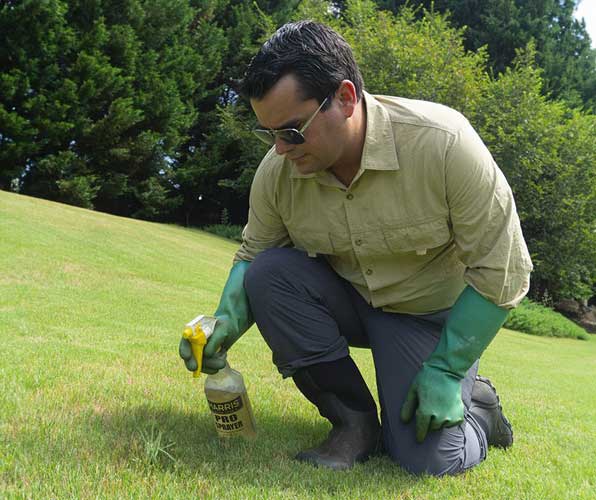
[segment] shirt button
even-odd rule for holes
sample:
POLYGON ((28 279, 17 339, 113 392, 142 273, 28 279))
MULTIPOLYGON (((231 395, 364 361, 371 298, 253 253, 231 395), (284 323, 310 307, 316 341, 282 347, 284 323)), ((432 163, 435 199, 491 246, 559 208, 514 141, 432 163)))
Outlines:
POLYGON ((348 193, 346 197, 348 200, 352 200, 354 196, 352 193, 348 193))
POLYGON ((371 275, 373 272, 373 270, 371 269, 367 269, 366 272, 367 275, 371 275))
POLYGON ((362 241, 361 239, 357 239, 356 241, 355 239, 355 244, 358 246, 362 245, 362 241))

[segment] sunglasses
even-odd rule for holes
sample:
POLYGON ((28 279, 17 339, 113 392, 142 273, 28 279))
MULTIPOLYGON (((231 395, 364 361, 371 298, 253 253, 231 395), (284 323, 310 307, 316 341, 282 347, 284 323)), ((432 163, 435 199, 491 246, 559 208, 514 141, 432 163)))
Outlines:
POLYGON ((304 132, 308 127, 325 104, 329 98, 329 96, 324 99, 317 109, 302 127, 301 129, 290 128, 278 129, 253 129, 253 134, 263 142, 271 146, 273 146, 278 138, 287 143, 297 145, 305 142, 304 132))

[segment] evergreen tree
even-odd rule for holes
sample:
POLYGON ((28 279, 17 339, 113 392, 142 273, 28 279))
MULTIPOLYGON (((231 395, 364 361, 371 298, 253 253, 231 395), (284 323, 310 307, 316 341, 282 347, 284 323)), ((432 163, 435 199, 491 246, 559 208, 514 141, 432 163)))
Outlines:
POLYGON ((2 149, 0 153, 1 187, 8 189, 18 181, 21 192, 122 214, 158 219, 180 203, 173 190, 171 166, 197 117, 196 102, 209 94, 209 87, 221 64, 221 47, 225 45, 224 33, 207 22, 210 2, 201 2, 202 8, 193 8, 184 0, 48 0, 42 2, 27 0, 3 5, 0 12, 3 42, 0 49, 2 68, 0 107, 2 149))
POLYGON ((3 2, 0 8, 0 188, 7 189, 17 187, 23 175, 36 168, 36 160, 59 150, 68 151, 69 145, 64 136, 74 125, 76 111, 72 105, 76 91, 74 83, 61 77, 62 68, 68 64, 76 52, 76 35, 66 22, 64 16, 66 8, 60 0, 50 0, 43 2, 26 0, 3 2))
POLYGON ((226 45, 220 55, 222 62, 212 83, 212 92, 210 96, 196 103, 202 113, 190 131, 184 153, 174 165, 176 185, 183 199, 182 211, 180 217, 186 224, 217 223, 223 210, 228 211, 231 222, 242 223, 246 220, 249 188, 254 172, 267 149, 250 131, 255 124, 252 110, 238 95, 237 88, 249 62, 260 46, 277 28, 272 18, 255 3, 249 3, 238 0, 225 0, 213 11, 210 22, 225 33, 226 45))

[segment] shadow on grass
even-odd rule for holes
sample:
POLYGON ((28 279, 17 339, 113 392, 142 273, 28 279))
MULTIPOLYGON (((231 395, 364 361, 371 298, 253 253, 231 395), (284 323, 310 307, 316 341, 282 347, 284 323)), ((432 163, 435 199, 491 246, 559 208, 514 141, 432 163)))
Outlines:
POLYGON ((313 423, 298 416, 258 413, 258 436, 256 440, 233 439, 221 440, 217 438, 211 414, 186 413, 176 408, 166 410, 143 405, 122 413, 112 413, 94 417, 88 423, 92 426, 91 433, 102 433, 107 448, 116 452, 119 460, 149 465, 140 435, 156 429, 161 433, 162 445, 168 445, 167 451, 172 457, 163 456, 150 465, 192 479, 197 477, 219 485, 230 484, 236 488, 281 489, 285 491, 297 489, 306 493, 333 493, 339 491, 348 492, 351 488, 362 487, 362 483, 371 484, 385 483, 394 492, 404 491, 412 487, 419 479, 402 470, 385 456, 376 457, 347 471, 339 472, 316 468, 296 461, 292 458, 297 452, 323 440, 331 427, 322 419, 313 423))

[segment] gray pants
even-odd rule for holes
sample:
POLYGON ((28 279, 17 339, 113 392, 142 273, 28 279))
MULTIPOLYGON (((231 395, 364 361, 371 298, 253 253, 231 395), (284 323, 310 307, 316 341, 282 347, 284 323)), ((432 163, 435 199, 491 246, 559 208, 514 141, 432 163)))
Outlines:
POLYGON ((448 311, 424 315, 411 315, 385 312, 368 304, 349 283, 339 277, 323 258, 311 258, 301 251, 287 248, 276 248, 260 253, 248 269, 245 279, 245 286, 256 322, 273 355, 273 361, 284 378, 292 376, 296 370, 313 364, 338 360, 349 355, 349 346, 370 348, 374 361, 381 412, 381 422, 385 449, 393 460, 412 473, 427 473, 436 475, 457 474, 485 460, 487 447, 486 437, 480 426, 468 411, 478 362, 471 368, 462 383, 462 399, 466 410, 465 421, 460 425, 429 433, 423 443, 416 442, 414 420, 407 424, 401 422, 400 411, 411 382, 438 342, 448 311))

